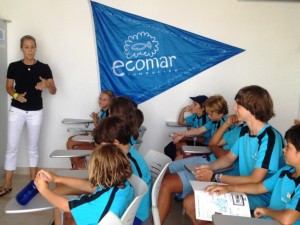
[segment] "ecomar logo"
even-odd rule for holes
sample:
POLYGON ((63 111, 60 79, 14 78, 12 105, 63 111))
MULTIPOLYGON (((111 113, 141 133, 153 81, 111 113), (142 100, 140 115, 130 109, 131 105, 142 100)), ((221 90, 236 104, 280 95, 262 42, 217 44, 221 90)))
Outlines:
POLYGON ((117 60, 113 62, 112 68, 113 74, 120 77, 126 75, 132 76, 141 75, 146 75, 153 74, 151 75, 159 74, 177 71, 172 69, 174 64, 174 60, 176 60, 176 56, 168 56, 154 57, 159 50, 159 42, 155 39, 157 38, 146 32, 143 31, 128 37, 125 42, 124 49, 124 53, 128 61, 117 60))
POLYGON ((155 40, 157 39, 156 38, 152 36, 147 32, 140 32, 135 35, 127 37, 129 39, 125 41, 124 52, 128 60, 129 59, 133 58, 137 58, 141 56, 153 57, 159 49, 158 44, 159 46, 159 42, 155 40))

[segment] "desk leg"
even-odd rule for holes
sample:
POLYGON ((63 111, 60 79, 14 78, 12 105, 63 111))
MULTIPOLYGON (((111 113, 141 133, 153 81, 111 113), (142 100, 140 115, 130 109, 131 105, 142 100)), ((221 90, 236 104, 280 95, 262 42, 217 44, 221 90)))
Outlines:
POLYGON ((198 137, 193 137, 194 146, 196 146, 197 138, 198 137))
POLYGON ((60 214, 61 221, 61 225, 64 225, 64 213, 61 209, 60 212, 61 216, 60 214))

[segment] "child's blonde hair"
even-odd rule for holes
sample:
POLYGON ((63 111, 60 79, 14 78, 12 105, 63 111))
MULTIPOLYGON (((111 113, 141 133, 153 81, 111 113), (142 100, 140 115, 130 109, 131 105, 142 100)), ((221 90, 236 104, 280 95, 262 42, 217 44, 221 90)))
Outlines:
POLYGON ((110 97, 111 102, 112 100, 115 96, 113 92, 111 90, 105 89, 107 90, 103 90, 100 94, 103 94, 101 93, 108 95, 109 99, 110 97))
POLYGON ((89 181, 92 183, 92 187, 99 186, 104 189, 109 188, 114 186, 123 187, 126 180, 131 176, 132 172, 131 166, 129 161, 127 157, 116 145, 112 144, 103 144, 105 145, 100 145, 95 148, 92 153, 89 165, 89 181))
POLYGON ((211 96, 205 101, 204 106, 207 114, 215 112, 219 114, 223 114, 224 115, 228 114, 228 106, 226 100, 220 95, 213 95, 215 96, 211 96))

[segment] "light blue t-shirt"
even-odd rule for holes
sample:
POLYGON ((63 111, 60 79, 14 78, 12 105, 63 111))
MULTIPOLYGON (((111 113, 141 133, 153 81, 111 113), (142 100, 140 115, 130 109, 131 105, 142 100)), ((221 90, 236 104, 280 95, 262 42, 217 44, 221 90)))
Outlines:
MULTIPOLYGON (((199 117, 198 118, 197 114, 193 114, 189 116, 184 118, 187 124, 194 128, 198 128, 204 125, 210 121, 211 121, 207 115, 208 114, 204 113, 199 117)), ((211 137, 211 133, 208 131, 202 134, 202 136, 206 138, 203 144, 206 144, 206 146, 209 142, 211 137)))
MULTIPOLYGON (((279 210, 289 209, 294 210, 300 212, 300 177, 293 178, 292 175, 294 171, 295 173, 295 168, 287 165, 282 168, 271 177, 263 182, 266 189, 272 192, 271 200, 268 208, 279 210)), ((300 218, 293 224, 300 225, 300 218)), ((272 219, 269 217, 264 217, 267 219, 272 219)))
POLYGON ((280 133, 268 124, 267 124, 260 130, 256 136, 251 135, 246 123, 242 128, 237 142, 232 146, 231 152, 237 156, 239 160, 239 171, 241 176, 248 176, 252 174, 255 168, 263 168, 268 170, 267 178, 274 174, 277 171, 285 165, 285 163, 282 150, 284 146, 284 142, 282 137, 280 133))
POLYGON ((127 181, 124 188, 122 189, 115 187, 107 189, 103 189, 97 185, 97 190, 91 194, 86 194, 82 195, 78 198, 73 199, 69 201, 69 205, 72 215, 74 218, 77 225, 87 225, 85 224, 93 225, 97 225, 108 202, 111 196, 113 196, 112 200, 113 200, 109 210, 116 214, 120 219, 134 198, 134 191, 131 185, 127 181), (112 194, 115 193, 115 195, 112 194))

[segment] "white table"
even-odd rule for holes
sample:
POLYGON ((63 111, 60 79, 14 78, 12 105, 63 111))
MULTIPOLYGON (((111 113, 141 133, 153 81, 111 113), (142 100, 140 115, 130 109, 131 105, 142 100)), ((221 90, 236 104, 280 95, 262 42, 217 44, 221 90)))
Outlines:
POLYGON ((17 202, 15 197, 12 198, 7 204, 4 209, 5 213, 9 214, 24 213, 35 212, 47 210, 52 209, 55 207, 47 201, 44 197, 39 194, 38 194, 26 205, 21 205, 17 202))
POLYGON ((84 169, 86 170, 57 170, 55 173, 60 176, 71 177, 73 177, 83 179, 88 179, 88 170, 84 169))
POLYGON ((86 128, 88 127, 90 123, 93 123, 93 120, 91 119, 78 119, 68 118, 64 118, 62 121, 63 124, 84 124, 86 128))
POLYGON ((91 132, 94 130, 90 128, 67 128, 67 131, 70 132, 85 132, 83 133, 91 132))
POLYGON ((214 224, 215 225, 279 225, 281 224, 274 220, 272 220, 260 219, 247 217, 233 216, 217 214, 213 214, 215 215, 212 215, 212 220, 214 224))
POLYGON ((94 142, 93 137, 91 136, 81 135, 77 135, 73 137, 72 140, 76 141, 87 142, 94 142))
MULTIPOLYGON (((4 209, 5 213, 8 214, 12 214, 29 213, 42 211, 54 209, 55 207, 46 200, 42 195, 38 194, 35 197, 25 205, 21 205, 17 202, 15 197, 12 198, 6 205, 4 209)), ((63 213, 65 212, 61 211, 60 210, 61 216, 61 224, 63 225, 64 220, 63 213)), ((75 198, 78 196, 71 195, 73 196, 67 196, 65 197, 69 199, 75 198)))
POLYGON ((213 153, 205 146, 191 146, 185 145, 183 146, 182 147, 182 148, 185 153, 192 154, 208 154, 213 153))
POLYGON ((179 122, 173 121, 166 121, 166 125, 170 127, 187 127, 187 125, 182 125, 177 123, 179 122))
POLYGON ((89 156, 92 152, 94 150, 55 150, 50 154, 50 158, 67 158, 78 157, 82 157, 89 156))

